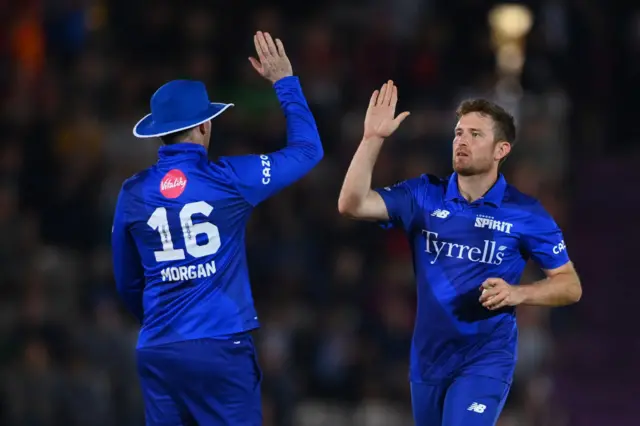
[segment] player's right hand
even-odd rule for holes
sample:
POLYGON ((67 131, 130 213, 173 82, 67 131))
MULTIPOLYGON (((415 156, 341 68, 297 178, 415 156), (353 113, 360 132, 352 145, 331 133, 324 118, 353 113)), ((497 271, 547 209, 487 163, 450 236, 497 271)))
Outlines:
POLYGON ((376 90, 372 95, 365 119, 364 126, 364 138, 384 138, 389 137, 410 114, 409 112, 403 112, 394 118, 396 106, 398 98, 398 90, 391 79, 387 83, 383 84, 380 90, 376 90))
POLYGON ((282 43, 280 39, 273 40, 269 33, 258 31, 254 36, 254 43, 258 59, 249 56, 249 60, 254 69, 262 76, 273 83, 285 77, 293 75, 291 64, 287 56, 282 43))

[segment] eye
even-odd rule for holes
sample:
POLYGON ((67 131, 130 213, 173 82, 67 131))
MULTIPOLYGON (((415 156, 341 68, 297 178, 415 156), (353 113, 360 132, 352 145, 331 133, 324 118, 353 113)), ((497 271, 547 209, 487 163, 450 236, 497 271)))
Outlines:
POLYGON ((472 137, 475 137, 473 138, 480 136, 480 133, 478 132, 472 131, 474 132, 471 132, 472 137))

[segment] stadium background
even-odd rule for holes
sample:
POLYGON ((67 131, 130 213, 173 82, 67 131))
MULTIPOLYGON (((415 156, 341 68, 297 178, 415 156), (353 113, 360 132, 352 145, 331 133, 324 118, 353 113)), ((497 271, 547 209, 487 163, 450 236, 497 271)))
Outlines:
MULTIPOLYGON (((268 151, 284 145, 284 122, 271 87, 253 72, 246 58, 253 54, 252 35, 259 28, 282 38, 316 116, 327 156, 305 180, 258 207, 247 238, 255 298, 263 326, 257 337, 264 375, 265 425, 411 425, 406 366, 416 299, 409 253, 401 235, 339 218, 336 206, 340 182, 361 135, 363 115, 370 93, 389 77, 400 86, 400 109, 413 111, 399 133, 387 142, 375 171, 375 184, 387 184, 424 172, 449 173, 454 106, 461 99, 479 94, 497 100, 516 113, 521 132, 514 157, 504 165, 509 179, 523 191, 539 197, 565 231, 568 248, 582 276, 585 295, 580 305, 565 309, 519 308, 520 355, 515 384, 499 426, 637 425, 636 398, 640 386, 636 272, 637 206, 631 195, 640 182, 637 113, 640 40, 640 10, 630 2, 540 0, 530 4, 535 19, 527 36, 524 67, 510 81, 497 65, 487 17, 492 2, 471 0, 253 1, 5 0, 0 3, 0 372, 0 424, 11 426, 133 426, 143 424, 133 353, 137 327, 116 299, 110 263, 109 230, 116 194, 123 179, 155 161, 157 143, 133 139, 130 127, 147 112, 149 95, 166 80, 184 77, 205 80, 213 100, 235 102, 236 108, 215 121, 211 155, 268 151)), ((523 280, 535 279, 540 273, 530 267, 523 280)))

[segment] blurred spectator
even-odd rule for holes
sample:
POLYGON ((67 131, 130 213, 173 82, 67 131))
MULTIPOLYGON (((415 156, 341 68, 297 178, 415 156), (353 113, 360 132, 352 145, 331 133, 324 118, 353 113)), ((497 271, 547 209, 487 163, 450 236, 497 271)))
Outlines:
MULTIPOLYGON (((347 166, 361 136, 363 118, 370 93, 390 77, 400 86, 399 109, 413 112, 397 136, 386 143, 375 170, 375 185, 385 185, 422 173, 449 173, 455 104, 464 97, 480 95, 504 101, 518 115, 519 143, 504 169, 512 183, 542 201, 574 242, 575 258, 587 259, 586 298, 590 277, 602 276, 584 253, 608 236, 632 232, 633 226, 595 213, 594 191, 584 183, 600 163, 637 142, 636 109, 640 11, 591 2, 550 0, 529 3, 536 16, 524 68, 522 96, 506 96, 497 76, 486 17, 491 1, 418 1, 240 2, 167 1, 143 2, 139 0, 61 1, 30 0, 0 3, 0 241, 0 423, 10 426, 136 426, 144 423, 134 355, 137 327, 115 297, 111 272, 109 230, 116 197, 123 179, 155 162, 158 142, 135 140, 130 132, 136 118, 145 113, 152 90, 172 78, 190 78, 204 80, 214 100, 235 103, 233 111, 215 124, 211 156, 275 150, 284 143, 285 124, 272 89, 256 76, 245 58, 253 54, 251 35, 257 28, 270 31, 283 39, 319 124, 327 156, 307 178, 263 204, 252 216, 247 238, 254 292, 263 328, 256 334, 264 380, 264 425, 303 426, 387 426, 411 424, 408 359, 416 300, 409 247, 402 235, 337 217, 337 194, 347 166), (604 221, 619 223, 620 233, 598 231, 604 221)), ((601 367, 615 368, 616 362, 603 362, 628 351, 614 352, 611 334, 602 305, 617 306, 625 301, 556 312, 532 307, 519 308, 520 342, 516 381, 499 426, 632 425, 618 396, 607 403, 603 391, 585 385, 585 377, 597 374, 602 383, 615 383, 601 367), (601 325, 599 334, 585 326, 589 320, 601 325), (599 402, 587 405, 576 394, 599 402)), ((627 167, 601 166, 602 174, 626 170, 625 181, 632 182, 636 162, 627 167)), ((634 365, 633 344, 619 367, 634 365)), ((607 276, 603 287, 634 280, 607 276)), ((528 268, 523 282, 541 278, 536 268, 528 268)), ((632 389, 635 377, 630 366, 625 383, 632 389)))

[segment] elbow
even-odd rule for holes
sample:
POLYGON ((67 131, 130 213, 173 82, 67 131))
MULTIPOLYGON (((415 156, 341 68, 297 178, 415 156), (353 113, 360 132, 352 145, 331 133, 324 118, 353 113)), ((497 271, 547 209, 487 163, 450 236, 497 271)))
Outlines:
POLYGON ((298 151, 296 155, 297 159, 301 162, 307 165, 312 168, 316 166, 324 157, 324 151, 320 140, 310 139, 302 139, 295 143, 291 143, 290 145, 295 145, 298 151))
POLYGON ((351 218, 357 218, 357 213, 359 204, 358 200, 353 197, 343 193, 341 193, 338 202, 338 210, 340 214, 344 217, 351 218))
POLYGON ((574 274, 565 294, 566 296, 566 304, 569 305, 577 303, 581 300, 582 296, 582 288, 580 280, 576 273, 574 274))
POLYGON ((317 164, 323 159, 324 155, 324 150, 322 144, 320 140, 319 139, 315 145, 315 148, 313 152, 313 156, 312 157, 315 164, 317 164))
POLYGON ((578 302, 581 300, 583 292, 581 284, 579 278, 576 277, 576 280, 571 293, 571 303, 573 304, 578 302))

